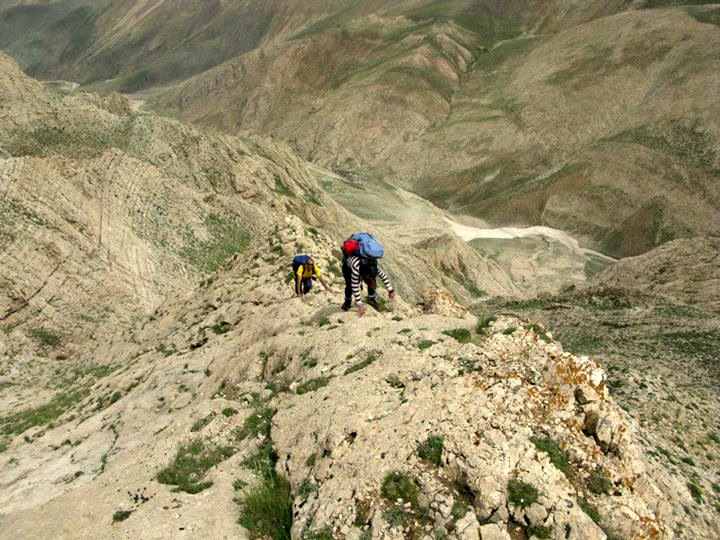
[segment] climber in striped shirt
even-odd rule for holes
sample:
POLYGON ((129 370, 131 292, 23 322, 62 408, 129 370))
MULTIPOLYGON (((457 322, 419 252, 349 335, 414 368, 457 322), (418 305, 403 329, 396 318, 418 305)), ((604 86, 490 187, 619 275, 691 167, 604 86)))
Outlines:
POLYGON ((354 255, 345 258, 342 266, 343 274, 345 281, 345 300, 341 308, 346 311, 350 309, 352 300, 354 297, 357 308, 358 316, 365 315, 366 309, 361 300, 360 289, 360 283, 361 279, 368 287, 368 301, 373 307, 377 307, 376 281, 376 277, 380 277, 389 294, 391 300, 395 298, 395 292, 385 272, 379 265, 375 259, 371 259, 354 255))

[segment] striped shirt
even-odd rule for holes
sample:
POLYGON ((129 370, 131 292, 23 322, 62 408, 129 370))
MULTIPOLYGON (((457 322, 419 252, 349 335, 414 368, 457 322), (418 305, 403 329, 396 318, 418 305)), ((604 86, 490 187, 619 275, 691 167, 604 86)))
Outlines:
MULTIPOLYGON (((355 300, 356 304, 360 305, 362 304, 360 292, 360 283, 361 277, 360 268, 361 258, 357 256, 351 256, 347 258, 347 263, 351 271, 351 283, 352 293, 355 300)), ((382 281, 389 293, 395 292, 390 282, 388 277, 380 265, 378 263, 377 268, 377 275, 382 281)))

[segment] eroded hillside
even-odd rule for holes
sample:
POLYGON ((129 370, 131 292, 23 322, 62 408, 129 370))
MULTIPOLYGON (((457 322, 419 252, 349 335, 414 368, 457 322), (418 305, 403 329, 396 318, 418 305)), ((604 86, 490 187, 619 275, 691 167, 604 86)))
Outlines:
MULTIPOLYGON (((95 362, 112 359, 111 369, 50 426, 36 425, 12 440, 3 456, 3 531, 30 537, 127 537, 244 536, 236 518, 256 537, 266 531, 268 516, 289 512, 293 537, 406 538, 439 532, 456 538, 499 537, 522 534, 576 538, 605 538, 605 532, 626 537, 673 537, 677 509, 693 500, 688 488, 645 458, 633 424, 608 395, 604 372, 594 361, 565 353, 539 326, 507 317, 481 324, 445 293, 428 296, 422 311, 400 300, 392 311, 373 313, 360 319, 352 312, 343 312, 324 291, 297 300, 275 274, 286 265, 278 253, 250 250, 193 291, 172 296, 132 334, 116 334, 97 349, 95 362)), ((267 238, 276 246, 310 246, 321 261, 331 259, 334 243, 324 235, 298 234, 298 219, 290 218, 267 238)), ((698 531, 691 521, 686 533, 698 531)))
POLYGON ((488 47, 482 34, 452 20, 369 16, 322 29, 269 50, 252 51, 160 95, 154 105, 186 119, 230 130, 242 129, 274 134, 291 143, 305 158, 366 182, 391 181, 456 212, 476 215, 499 225, 547 225, 576 234, 585 244, 615 256, 637 255, 673 238, 718 233, 718 154, 717 62, 720 40, 715 6, 625 12, 546 33, 534 28, 488 47))
POLYGON ((517 293, 511 279, 456 238, 445 235, 422 242, 386 236, 387 267, 400 299, 361 318, 339 308, 343 283, 336 250, 340 238, 368 224, 337 205, 316 182, 317 171, 280 146, 211 135, 170 120, 132 112, 123 98, 82 94, 60 97, 27 77, 7 57, 0 57, 0 190, 2 194, 2 332, 0 336, 0 499, 1 538, 247 537, 340 538, 422 538, 429 534, 458 538, 673 538, 693 538, 718 529, 709 478, 688 482, 667 462, 649 457, 644 429, 614 403, 604 369, 594 359, 567 353, 545 328, 528 318, 478 319, 453 297, 477 303, 471 292, 482 285, 490 296, 517 293), (290 255, 312 251, 334 289, 295 299, 288 280, 290 255), (277 517, 279 530, 267 529, 277 517))

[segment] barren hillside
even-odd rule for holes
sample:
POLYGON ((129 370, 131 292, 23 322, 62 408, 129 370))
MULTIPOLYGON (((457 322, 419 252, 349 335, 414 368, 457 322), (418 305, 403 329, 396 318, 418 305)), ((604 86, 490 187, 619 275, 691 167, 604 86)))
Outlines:
POLYGON ((408 17, 358 19, 267 50, 253 51, 194 78, 159 97, 154 106, 186 119, 227 130, 251 130, 287 139, 305 158, 371 184, 389 180, 454 211, 471 214, 500 225, 547 225, 578 235, 585 245, 615 256, 638 255, 672 238, 718 233, 718 154, 720 127, 716 95, 720 89, 717 66, 720 42, 716 7, 684 7, 673 9, 633 11, 605 17, 551 33, 529 32, 485 48, 482 35, 450 21, 418 21, 408 17))
MULTIPOLYGON (((717 455, 717 426, 687 426, 693 437, 711 429, 695 474, 661 458, 652 445, 665 431, 641 425, 615 404, 606 371, 594 358, 567 353, 548 329, 525 317, 478 318, 453 297, 478 304, 471 291, 484 286, 490 296, 515 294, 519 290, 499 264, 479 256, 458 238, 443 234, 417 243, 412 234, 382 236, 388 250, 386 265, 400 297, 363 317, 340 310, 342 281, 336 249, 344 234, 371 226, 333 201, 316 180, 332 175, 310 166, 279 145, 214 135, 152 114, 132 112, 123 97, 78 93, 62 98, 28 77, 8 58, 0 55, 0 234, 2 278, 0 352, 0 538, 183 538, 187 537, 410 538, 691 538, 718 533, 716 486, 710 465, 717 455), (290 256, 303 251, 315 253, 334 289, 295 299, 288 281, 290 256)), ((711 262, 713 242, 697 252, 711 262)))

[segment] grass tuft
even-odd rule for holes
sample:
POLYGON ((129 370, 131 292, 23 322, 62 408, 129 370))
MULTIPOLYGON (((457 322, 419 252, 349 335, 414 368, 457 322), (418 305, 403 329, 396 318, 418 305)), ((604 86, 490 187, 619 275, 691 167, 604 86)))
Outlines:
POLYGON ((442 436, 432 435, 418 446, 418 454, 420 458, 431 462, 436 465, 440 465, 444 441, 442 436))
POLYGON ((211 486, 213 482, 203 482, 202 478, 209 469, 233 455, 236 450, 231 447, 225 447, 210 445, 200 440, 196 440, 180 448, 172 464, 159 472, 157 478, 160 483, 175 485, 179 491, 184 491, 191 494, 195 494, 211 486))
POLYGON ((550 437, 542 437, 532 436, 531 440, 538 450, 547 453, 554 466, 562 472, 566 474, 570 471, 570 465, 569 454, 560 447, 558 442, 550 437))
POLYGON ((520 481, 514 478, 513 478, 508 481, 507 487, 508 495, 508 501, 513 504, 522 508, 526 508, 538 501, 538 491, 536 487, 531 484, 520 481))
POLYGON ((360 362, 353 365, 345 370, 344 375, 348 375, 349 374, 360 370, 368 366, 377 360, 377 356, 371 355, 364 360, 360 362))
POLYGON ((304 394, 310 392, 315 391, 329 384, 330 379, 323 376, 306 382, 298 386, 297 390, 297 394, 304 394))
POLYGON ((470 331, 464 328, 455 328, 457 329, 447 330, 442 333, 453 338, 459 342, 463 344, 471 342, 471 336, 470 331))
POLYGON ((398 471, 393 471, 386 476, 383 482, 381 490, 382 495, 392 503, 401 498, 404 502, 408 502, 413 506, 417 506, 418 488, 413 479, 409 474, 398 471))

